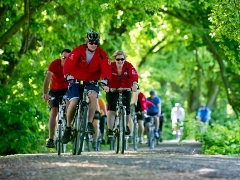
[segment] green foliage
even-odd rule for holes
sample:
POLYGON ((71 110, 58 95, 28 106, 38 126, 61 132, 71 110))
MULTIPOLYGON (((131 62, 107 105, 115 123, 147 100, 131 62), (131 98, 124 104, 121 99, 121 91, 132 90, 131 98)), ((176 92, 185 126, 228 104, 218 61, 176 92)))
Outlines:
POLYGON ((202 144, 202 153, 207 154, 216 154, 231 155, 235 155, 239 156, 240 154, 240 135, 239 137, 240 131, 240 122, 239 120, 235 120, 225 119, 225 123, 223 124, 211 123, 211 126, 206 126, 201 123, 202 122, 197 121, 194 119, 187 119, 184 123, 184 132, 183 136, 181 140, 186 139, 190 139, 194 138, 196 140, 201 142, 202 144))
POLYGON ((39 152, 40 150, 39 144, 40 142, 42 131, 39 121, 43 118, 43 114, 32 104, 28 102, 23 100, 16 99, 8 103, 4 103, 0 102, 1 109, 0 110, 1 117, 0 132, 1 136, 0 137, 1 144, 0 145, 0 155, 4 155, 22 153, 28 153, 39 152))

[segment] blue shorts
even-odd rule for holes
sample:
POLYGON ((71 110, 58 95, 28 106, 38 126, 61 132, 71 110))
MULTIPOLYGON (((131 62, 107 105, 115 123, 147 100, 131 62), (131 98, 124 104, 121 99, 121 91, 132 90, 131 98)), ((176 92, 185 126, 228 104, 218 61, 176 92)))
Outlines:
MULTIPOLYGON (((76 98, 81 99, 82 99, 83 95, 84 85, 78 83, 72 82, 69 83, 68 92, 67 91, 68 95, 68 99, 71 100, 76 98)), ((97 97, 98 99, 99 90, 99 86, 97 86, 93 84, 89 84, 85 85, 87 86, 87 92, 92 91, 96 92, 97 93, 97 97)))

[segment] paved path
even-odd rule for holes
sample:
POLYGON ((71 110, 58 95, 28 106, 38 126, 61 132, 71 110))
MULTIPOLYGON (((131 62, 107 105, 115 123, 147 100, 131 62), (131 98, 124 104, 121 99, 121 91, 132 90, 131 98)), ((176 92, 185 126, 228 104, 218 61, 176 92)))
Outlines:
POLYGON ((133 151, 131 148, 123 154, 115 154, 115 152, 109 150, 97 152, 84 152, 79 156, 74 156, 69 153, 59 156, 55 153, 47 154, 40 154, 18 155, 6 156, 0 158, 0 180, 6 179, 13 180, 21 179, 58 180, 72 179, 75 180, 80 179, 85 180, 109 180, 159 180, 163 179, 170 180, 186 180, 190 179, 195 180, 203 180, 207 179, 212 180, 220 180, 229 179, 240 180, 240 158, 238 157, 201 155, 197 153, 199 150, 200 144, 196 142, 186 142, 183 146, 179 146, 174 142, 169 141, 164 142, 153 150, 151 150, 144 145, 137 150, 139 151, 133 151))

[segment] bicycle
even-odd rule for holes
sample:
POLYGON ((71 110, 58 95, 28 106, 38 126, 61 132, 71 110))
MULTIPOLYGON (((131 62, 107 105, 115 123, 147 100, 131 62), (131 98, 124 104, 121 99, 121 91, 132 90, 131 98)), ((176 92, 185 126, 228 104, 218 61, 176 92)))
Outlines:
MULTIPOLYGON (((60 153, 65 153, 66 151, 66 144, 63 144, 61 139, 66 127, 66 102, 67 96, 65 95, 59 97, 59 101, 58 114, 58 123, 57 127, 55 131, 54 142, 55 140, 55 147, 59 156, 62 154, 60 153)), ((50 97, 50 100, 54 100, 56 98, 54 97, 50 97)))
POLYGON ((176 131, 176 140, 180 140, 182 136, 183 130, 183 121, 181 121, 178 119, 177 118, 176 131))
POLYGON ((148 122, 146 123, 147 133, 147 142, 150 149, 153 149, 154 147, 155 134, 154 133, 155 127, 154 122, 154 118, 155 116, 150 115, 146 115, 146 117, 150 118, 150 122, 148 122))
MULTIPOLYGON (((90 82, 78 81, 80 82, 75 82, 84 86, 83 89, 83 96, 82 100, 80 100, 76 108, 76 111, 72 124, 71 123, 72 129, 72 147, 72 154, 75 155, 80 155, 81 153, 84 149, 84 141, 88 135, 90 136, 88 131, 87 130, 88 115, 89 107, 89 102, 87 102, 87 86, 88 84, 92 84, 96 86, 98 86, 98 82, 90 82)), ((90 141, 87 143, 90 144, 90 141)))
POLYGON ((125 135, 126 125, 126 108, 127 107, 123 106, 123 91, 131 91, 131 88, 110 88, 109 90, 112 92, 118 92, 118 98, 116 108, 116 112, 114 126, 113 130, 114 134, 114 135, 110 140, 110 150, 116 149, 115 150, 116 154, 118 154, 120 149, 122 154, 124 154, 124 150, 127 149, 127 143, 128 136, 125 135))

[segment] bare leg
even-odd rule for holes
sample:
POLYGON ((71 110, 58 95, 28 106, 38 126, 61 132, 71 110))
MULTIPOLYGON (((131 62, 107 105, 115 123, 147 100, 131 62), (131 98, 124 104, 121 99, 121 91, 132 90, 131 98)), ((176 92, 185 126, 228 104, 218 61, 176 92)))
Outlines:
POLYGON ((127 125, 129 126, 130 132, 131 132, 129 136, 132 136, 133 128, 133 121, 130 116, 131 115, 127 115, 129 116, 129 119, 127 125))
POLYGON ((112 130, 114 125, 115 115, 115 111, 108 111, 107 114, 107 123, 108 129, 111 129, 112 130))
POLYGON ((52 107, 50 112, 49 125, 49 139, 53 139, 54 134, 57 123, 58 108, 59 107, 52 107))
POLYGON ((155 129, 156 133, 158 131, 159 127, 159 118, 158 117, 154 117, 155 129))
POLYGON ((70 127, 71 125, 71 123, 74 117, 77 104, 78 104, 79 100, 78 98, 74 98, 76 99, 72 99, 69 104, 67 111, 67 127, 70 127))
POLYGON ((88 95, 90 103, 89 107, 89 111, 88 122, 92 122, 94 117, 97 105, 97 93, 94 91, 89 91, 88 95))
POLYGON ((144 127, 144 125, 143 122, 144 124, 143 120, 138 120, 139 133, 139 137, 143 137, 144 127))
POLYGON ((97 142, 99 135, 99 120, 95 119, 93 121, 93 125, 95 130, 95 134, 93 134, 93 141, 96 142, 97 142))

